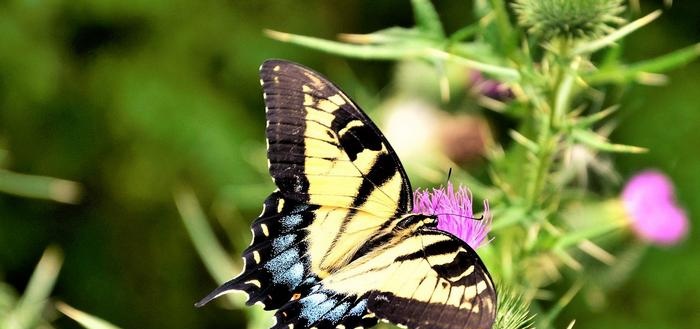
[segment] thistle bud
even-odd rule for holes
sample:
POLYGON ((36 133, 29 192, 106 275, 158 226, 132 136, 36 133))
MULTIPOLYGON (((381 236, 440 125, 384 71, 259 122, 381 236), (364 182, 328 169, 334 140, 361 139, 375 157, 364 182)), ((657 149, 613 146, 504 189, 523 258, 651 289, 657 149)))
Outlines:
POLYGON ((531 33, 544 39, 562 38, 569 39, 587 39, 599 37, 614 30, 614 27, 622 24, 626 21, 619 16, 625 9, 624 2, 620 0, 578 0, 574 1, 566 0, 516 0, 513 7, 517 15, 519 25, 527 29, 531 33))

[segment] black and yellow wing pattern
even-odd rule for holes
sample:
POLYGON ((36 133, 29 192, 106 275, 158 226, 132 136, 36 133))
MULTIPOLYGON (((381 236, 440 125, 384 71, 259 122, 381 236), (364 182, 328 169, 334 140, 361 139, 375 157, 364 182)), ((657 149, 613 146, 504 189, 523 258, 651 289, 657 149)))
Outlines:
POLYGON ((260 67, 266 107, 269 172, 278 188, 264 201, 262 214, 252 223, 253 241, 243 254, 245 266, 241 274, 218 288, 196 305, 201 306, 212 299, 231 291, 244 291, 248 296, 248 304, 262 303, 265 309, 276 309, 276 328, 360 328, 374 326, 380 319, 418 329, 492 328, 496 310, 496 291, 487 270, 475 252, 464 242, 448 233, 435 229, 436 217, 412 214, 412 192, 408 178, 396 154, 379 130, 361 109, 331 82, 312 70, 297 64, 280 60, 268 60, 260 67))

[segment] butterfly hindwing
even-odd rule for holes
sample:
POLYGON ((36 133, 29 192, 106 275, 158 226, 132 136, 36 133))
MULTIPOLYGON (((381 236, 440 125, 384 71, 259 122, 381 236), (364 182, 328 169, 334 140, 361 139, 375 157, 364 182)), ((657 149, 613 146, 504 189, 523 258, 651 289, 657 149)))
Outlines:
POLYGON ((468 245, 457 238, 440 231, 426 230, 419 235, 409 238, 405 249, 413 248, 413 253, 406 253, 395 259, 398 267, 382 286, 369 296, 368 309, 377 314, 380 318, 412 328, 457 329, 486 329, 492 327, 496 314, 496 293, 493 282, 480 259, 468 245))
POLYGON ((253 239, 250 246, 243 252, 244 268, 241 274, 219 287, 197 304, 202 305, 223 294, 238 290, 243 291, 248 295, 247 305, 251 305, 260 301, 266 309, 277 309, 287 302, 295 291, 301 291, 316 284, 318 280, 310 271, 310 263, 306 243, 307 233, 306 229, 315 218, 317 206, 313 206, 286 199, 278 192, 274 192, 264 201, 262 213, 252 224, 253 239))
POLYGON ((375 125, 339 88, 316 72, 297 64, 279 60, 268 60, 261 67, 261 77, 266 107, 269 172, 285 197, 308 203, 363 211, 387 218, 407 212, 411 207, 411 189, 406 175, 394 151, 375 125))
POLYGON ((297 328, 334 328, 340 324, 350 329, 359 326, 370 326, 382 319, 411 328, 440 329, 490 329, 495 319, 497 297, 493 282, 485 267, 476 254, 466 243, 447 233, 430 229, 422 229, 414 235, 406 236, 397 235, 388 243, 356 260, 317 283, 305 294, 296 297, 276 312, 277 324, 274 328, 287 328, 290 324, 297 328))

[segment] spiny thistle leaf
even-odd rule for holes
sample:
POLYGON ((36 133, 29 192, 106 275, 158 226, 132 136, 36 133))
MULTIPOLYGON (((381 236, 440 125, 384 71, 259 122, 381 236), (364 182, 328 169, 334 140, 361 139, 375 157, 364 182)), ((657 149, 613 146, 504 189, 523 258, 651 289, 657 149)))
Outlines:
POLYGON ((590 84, 618 83, 620 84, 635 80, 639 81, 641 75, 651 73, 662 73, 685 65, 697 59, 700 55, 700 42, 692 45, 652 59, 642 61, 628 65, 612 65, 587 74, 583 77, 586 82, 590 84))
POLYGON ((613 26, 621 25, 625 20, 619 16, 625 9, 624 0, 581 0, 577 1, 563 0, 516 0, 513 7, 518 17, 518 23, 532 33, 545 39, 560 37, 570 39, 586 39, 595 38, 614 31, 613 26))
POLYGON ((600 121, 608 117, 619 109, 619 105, 615 105, 595 113, 588 116, 582 117, 574 118, 574 125, 580 128, 587 128, 600 121))
POLYGON ((607 138, 588 130, 578 129, 574 129, 571 134, 574 139, 582 143, 600 151, 623 153, 643 153, 649 151, 645 148, 634 146, 618 144, 609 143, 607 138))
POLYGON ((657 10, 632 22, 612 31, 603 37, 589 42, 583 43, 576 47, 572 52, 572 54, 581 54, 592 53, 603 48, 614 44, 619 40, 631 33, 650 23, 660 16, 662 11, 657 10))

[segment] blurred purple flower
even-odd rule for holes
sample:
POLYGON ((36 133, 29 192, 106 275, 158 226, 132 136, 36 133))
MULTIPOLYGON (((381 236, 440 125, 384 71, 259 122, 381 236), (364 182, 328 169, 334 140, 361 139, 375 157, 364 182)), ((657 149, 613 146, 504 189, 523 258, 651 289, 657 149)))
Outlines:
POLYGON ((491 216, 489 209, 488 202, 484 200, 484 212, 483 219, 479 220, 473 218, 472 196, 471 193, 467 188, 460 185, 456 193, 451 182, 448 182, 447 187, 435 188, 430 191, 417 189, 414 193, 414 205, 413 212, 428 215, 437 215, 438 219, 438 223, 437 228, 452 234, 458 237, 467 243, 472 249, 476 249, 485 244, 491 221, 491 216))
POLYGON ((473 70, 470 74, 472 92, 478 95, 482 95, 500 101, 506 101, 514 98, 514 94, 510 88, 504 84, 496 80, 487 79, 480 71, 473 70))
POLYGON ((688 219, 683 209, 678 206, 676 202, 673 184, 667 176, 659 171, 647 170, 637 174, 628 181, 624 188, 621 196, 625 208, 631 220, 633 231, 640 237, 649 242, 661 245, 671 245, 677 243, 686 235, 689 228, 688 219))

